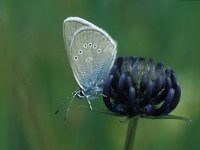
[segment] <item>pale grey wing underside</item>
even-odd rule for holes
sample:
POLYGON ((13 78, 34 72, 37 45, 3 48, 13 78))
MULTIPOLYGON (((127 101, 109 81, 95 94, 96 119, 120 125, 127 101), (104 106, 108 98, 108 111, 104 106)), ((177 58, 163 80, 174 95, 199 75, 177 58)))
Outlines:
POLYGON ((76 31, 74 35, 70 46, 71 62, 71 66, 75 77, 80 87, 84 90, 94 90, 101 85, 103 81, 108 75, 116 57, 116 50, 117 46, 115 41, 104 31, 102 29, 94 27, 82 27, 76 31))
POLYGON ((68 59, 70 59, 70 47, 72 39, 76 31, 81 28, 87 26, 96 26, 91 23, 85 20, 78 17, 70 17, 68 18, 65 20, 64 19, 63 28, 63 34, 65 46, 66 52, 67 50, 68 59))

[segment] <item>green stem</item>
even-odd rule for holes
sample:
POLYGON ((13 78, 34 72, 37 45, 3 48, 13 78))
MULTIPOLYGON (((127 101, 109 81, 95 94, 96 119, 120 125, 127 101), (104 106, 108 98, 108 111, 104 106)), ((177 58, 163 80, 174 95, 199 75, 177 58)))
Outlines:
POLYGON ((136 133, 137 126, 138 122, 138 118, 133 118, 129 120, 127 132, 125 144, 125 146, 124 150, 133 150, 134 141, 136 133))

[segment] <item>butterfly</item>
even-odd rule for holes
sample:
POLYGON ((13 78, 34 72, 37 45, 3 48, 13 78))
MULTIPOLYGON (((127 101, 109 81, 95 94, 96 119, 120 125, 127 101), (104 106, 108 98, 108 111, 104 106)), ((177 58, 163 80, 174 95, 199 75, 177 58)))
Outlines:
POLYGON ((63 34, 65 47, 67 54, 68 60, 75 78, 79 86, 79 90, 76 91, 75 96, 82 98, 86 98, 90 105, 90 101, 97 97, 98 93, 102 93, 104 81, 107 78, 116 58, 117 48, 117 43, 113 40, 109 34, 102 29, 87 21, 81 18, 77 17, 70 17, 65 19, 63 25, 63 34))

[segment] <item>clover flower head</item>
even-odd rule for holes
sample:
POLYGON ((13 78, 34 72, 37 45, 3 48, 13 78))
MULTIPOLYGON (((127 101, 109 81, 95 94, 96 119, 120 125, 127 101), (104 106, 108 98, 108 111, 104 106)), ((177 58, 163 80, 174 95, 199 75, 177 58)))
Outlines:
POLYGON ((109 111, 110 111, 123 116, 133 117, 138 116, 160 116, 167 115, 176 108, 179 102, 181 94, 181 90, 178 81, 177 81, 175 72, 171 69, 165 69, 163 64, 159 63, 155 65, 154 61, 150 58, 147 62, 143 57, 118 57, 115 62, 111 70, 109 75, 104 84, 103 93, 104 97, 103 98, 105 104, 109 111))

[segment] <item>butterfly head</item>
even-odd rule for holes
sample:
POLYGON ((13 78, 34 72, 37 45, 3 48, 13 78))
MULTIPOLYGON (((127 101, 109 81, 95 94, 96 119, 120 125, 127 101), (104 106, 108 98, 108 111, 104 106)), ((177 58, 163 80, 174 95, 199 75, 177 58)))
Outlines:
POLYGON ((82 99, 86 97, 85 96, 83 89, 80 88, 76 93, 75 96, 82 99))
POLYGON ((99 94, 99 96, 102 91, 99 87, 98 89, 86 90, 88 91, 81 89, 83 88, 79 88, 79 89, 75 94, 75 96, 82 99, 86 99, 91 100, 96 99, 98 94, 99 94))

